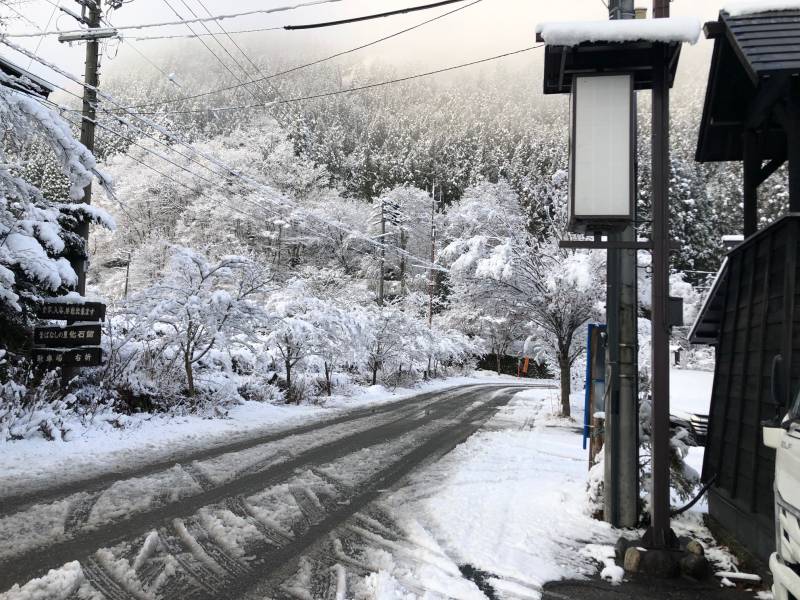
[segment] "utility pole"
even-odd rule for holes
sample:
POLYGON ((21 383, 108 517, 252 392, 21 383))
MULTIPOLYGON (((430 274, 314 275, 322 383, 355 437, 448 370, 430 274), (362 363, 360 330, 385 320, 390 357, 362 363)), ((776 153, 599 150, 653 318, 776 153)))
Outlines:
MULTIPOLYGON (((88 29, 75 34, 63 34, 58 37, 60 42, 86 41, 86 52, 80 141, 90 152, 94 153, 97 94, 97 88, 99 84, 99 39, 115 37, 116 31, 109 29, 99 30, 102 18, 101 5, 102 0, 76 0, 81 6, 81 15, 77 14, 64 7, 59 7, 61 11, 73 17, 88 29)), ((76 291, 83 297, 86 292, 86 277, 88 266, 88 245, 90 224, 84 219, 75 227, 75 232, 84 242, 84 254, 80 256, 71 256, 70 263, 77 276, 76 291)), ((77 374, 77 369, 65 366, 62 370, 62 385, 65 389, 69 382, 77 374)), ((92 182, 84 188, 84 195, 81 202, 85 204, 91 204, 92 182)), ((68 326, 73 321, 67 321, 68 326)))
MULTIPOLYGON (((637 362, 638 340, 637 257, 636 250, 609 249, 607 255, 607 380, 604 464, 604 519, 618 527, 635 527, 638 521, 638 366, 637 362)), ((610 0, 609 5, 609 19, 635 19, 634 0, 610 0)), ((621 232, 609 234, 609 241, 636 242, 636 228, 633 222, 621 232)))
MULTIPOLYGON (((664 549, 674 546, 674 536, 670 528, 670 501, 669 468, 670 462, 669 373, 668 281, 669 271, 669 112, 670 105, 669 74, 666 45, 658 45, 652 95, 652 240, 653 246, 652 305, 652 484, 650 500, 651 512, 651 527, 646 536, 646 541, 650 547, 664 549)), ((669 0, 653 0, 654 17, 659 18, 669 18, 669 0)))
POLYGON ((384 302, 385 264, 385 246, 386 226, 385 203, 384 199, 381 197, 380 204, 381 238, 380 255, 380 270, 378 286, 378 304, 382 306, 384 302))
POLYGON ((436 185, 434 180, 432 187, 431 220, 431 233, 430 262, 428 282, 429 299, 428 314, 428 328, 432 329, 433 304, 435 281, 434 282, 435 274, 434 269, 436 240, 437 234, 435 219, 436 209, 436 185))
MULTIPOLYGON (((96 89, 99 83, 99 38, 90 36, 86 45, 86 51, 83 101, 82 108, 82 117, 80 141, 90 152, 94 152, 97 93, 96 89)), ((101 0, 79 2, 82 7, 82 19, 89 29, 98 29, 101 24, 101 0)), ((78 283, 77 290, 80 295, 85 295, 86 287, 86 274, 88 266, 88 257, 73 259, 73 267, 78 277, 78 283)), ((88 220, 79 224, 76 232, 84 240, 88 254, 89 225, 88 220)), ((91 204, 92 185, 90 181, 84 190, 83 204, 91 204)))

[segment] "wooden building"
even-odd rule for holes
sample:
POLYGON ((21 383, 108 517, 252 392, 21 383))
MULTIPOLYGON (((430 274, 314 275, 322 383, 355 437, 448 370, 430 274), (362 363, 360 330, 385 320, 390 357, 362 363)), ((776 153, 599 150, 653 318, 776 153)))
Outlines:
POLYGON ((774 550, 773 484, 775 452, 762 444, 761 422, 774 416, 787 405, 788 397, 777 403, 771 394, 773 361, 776 354, 783 357, 783 374, 791 380, 781 388, 787 391, 796 389, 800 383, 800 259, 800 214, 790 214, 751 236, 730 253, 692 333, 692 342, 715 345, 717 355, 703 474, 704 481, 715 479, 709 491, 709 513, 725 528, 763 560, 774 550))
POLYGON ((788 10, 756 13, 733 17, 722 11, 718 21, 706 24, 705 35, 715 42, 697 152, 697 161, 739 161, 743 163, 744 241, 729 253, 690 335, 690 341, 716 346, 716 364, 703 475, 704 482, 714 481, 709 492, 709 514, 755 554, 765 560, 774 549, 774 512, 773 501, 774 451, 762 446, 761 423, 785 408, 800 385, 800 317, 796 309, 800 292, 798 272, 800 249, 800 25, 800 11, 788 10), (790 194, 789 214, 758 232, 757 188, 788 160, 789 164, 790 194), (782 355, 781 398, 773 398, 771 391, 774 356, 782 355))

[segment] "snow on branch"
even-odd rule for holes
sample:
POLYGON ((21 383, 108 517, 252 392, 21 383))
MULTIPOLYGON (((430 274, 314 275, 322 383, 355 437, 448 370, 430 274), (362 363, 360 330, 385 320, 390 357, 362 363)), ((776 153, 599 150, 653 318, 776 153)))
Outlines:
POLYGON ((701 21, 694 17, 673 17, 674 18, 591 21, 547 22, 538 24, 536 31, 548 45, 573 46, 586 42, 630 42, 639 41, 662 42, 686 42, 694 44, 699 40, 701 32, 701 21))

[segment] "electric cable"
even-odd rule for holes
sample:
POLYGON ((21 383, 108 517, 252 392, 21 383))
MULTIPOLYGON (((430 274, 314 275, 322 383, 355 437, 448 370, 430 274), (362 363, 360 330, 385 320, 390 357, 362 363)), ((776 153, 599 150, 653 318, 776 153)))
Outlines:
MULTIPOLYGON (((388 35, 340 52, 263 77, 264 81, 279 77, 326 62, 331 60, 378 44, 417 29, 482 2, 484 0, 475 0, 475 1, 421 22, 388 35)), ((127 108, 137 108, 149 106, 171 104, 186 100, 194 99, 234 89, 238 86, 228 86, 222 88, 169 100, 131 105, 127 108)), ((259 80, 251 80, 254 82, 259 80)))
MULTIPOLYGON (((274 101, 270 104, 255 104, 234 106, 162 111, 136 111, 132 114, 143 115, 159 115, 213 112, 223 112, 228 111, 270 107, 277 104, 285 104, 306 101, 356 92, 385 86, 452 71, 528 52, 544 46, 544 44, 536 45, 490 57, 439 69, 395 79, 334 91, 274 101)), ((137 108, 133 106, 127 108, 137 108)))
POLYGON ((418 6, 379 13, 364 16, 317 23, 298 25, 287 25, 282 28, 289 31, 298 30, 304 30, 337 26, 381 18, 431 9, 459 2, 463 2, 465 0, 442 0, 426 5, 418 6))
MULTIPOLYGON (((314 6, 341 2, 344 0, 312 0, 308 2, 264 9, 259 9, 238 13, 216 15, 209 17, 186 21, 177 21, 128 25, 113 28, 118 31, 182 25, 188 23, 220 21, 259 14, 270 14, 289 11, 314 6)), ((45 36, 49 35, 78 34, 85 32, 85 29, 76 29, 74 30, 53 30, 34 33, 30 32, 15 33, 3 34, 4 37, 15 38, 45 36)))

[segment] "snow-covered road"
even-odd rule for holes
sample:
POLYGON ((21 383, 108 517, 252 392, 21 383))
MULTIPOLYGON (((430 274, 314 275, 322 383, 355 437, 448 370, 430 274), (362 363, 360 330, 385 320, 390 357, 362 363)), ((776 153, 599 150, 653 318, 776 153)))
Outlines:
MULTIPOLYGON (((306 584, 287 584, 308 561, 308 550, 329 539, 328 533, 345 525, 359 527, 371 535, 383 535, 393 527, 393 520, 382 513, 375 501, 422 466, 432 464, 471 436, 520 390, 506 385, 493 384, 425 394, 398 403, 338 417, 334 421, 303 426, 295 430, 205 451, 175 465, 155 464, 124 475, 94 477, 80 487, 65 486, 43 493, 38 503, 23 495, 5 504, 0 520, 0 535, 6 542, 0 549, 0 587, 3 600, 30 598, 237 598, 256 590, 260 597, 338 597, 340 568, 334 581, 328 579, 329 570, 311 573, 306 584), (306 589, 305 594, 291 592, 292 586, 306 589)), ((335 546, 332 555, 346 553, 346 546, 335 546)))

